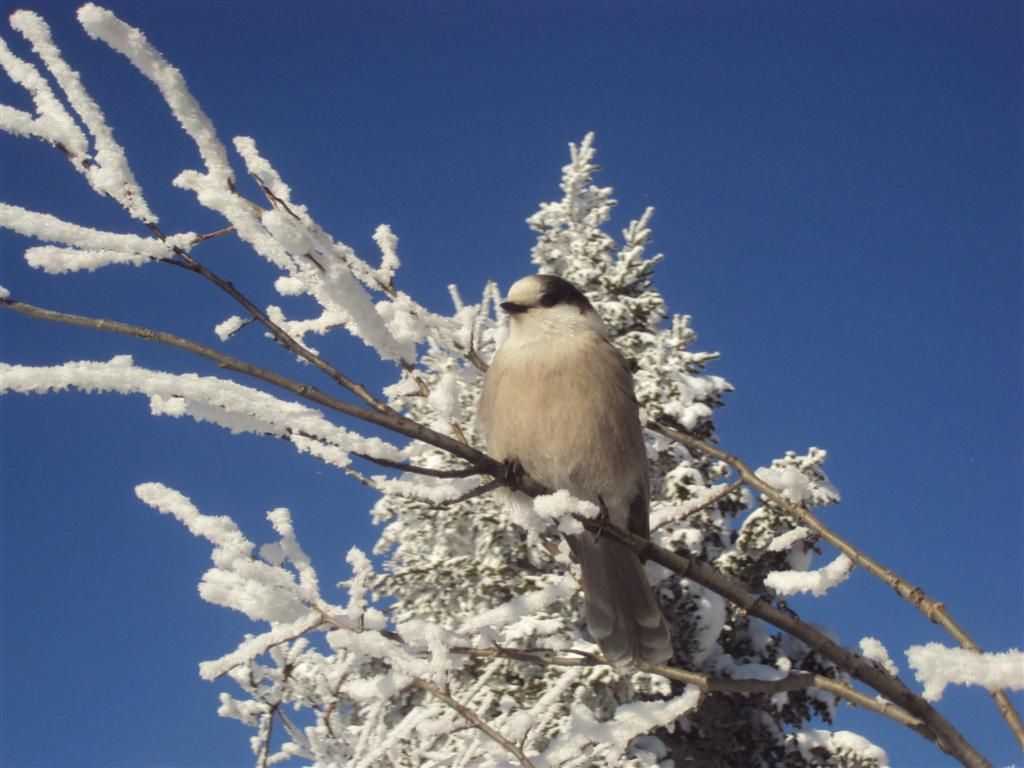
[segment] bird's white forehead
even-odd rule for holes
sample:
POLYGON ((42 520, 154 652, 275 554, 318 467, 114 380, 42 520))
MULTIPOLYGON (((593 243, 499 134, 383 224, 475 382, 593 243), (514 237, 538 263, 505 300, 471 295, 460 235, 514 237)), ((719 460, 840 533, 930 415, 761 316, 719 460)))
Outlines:
POLYGON ((532 306, 538 303, 543 291, 544 282, 535 275, 530 275, 519 280, 512 285, 509 290, 507 296, 507 301, 528 306, 532 306))

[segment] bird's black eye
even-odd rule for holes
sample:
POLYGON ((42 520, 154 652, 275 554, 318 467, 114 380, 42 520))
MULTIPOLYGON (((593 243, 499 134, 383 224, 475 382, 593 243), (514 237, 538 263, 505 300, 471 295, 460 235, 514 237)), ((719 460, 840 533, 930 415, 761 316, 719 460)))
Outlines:
POLYGON ((546 293, 540 297, 540 305, 545 308, 553 306, 559 302, 559 296, 553 293, 546 293))

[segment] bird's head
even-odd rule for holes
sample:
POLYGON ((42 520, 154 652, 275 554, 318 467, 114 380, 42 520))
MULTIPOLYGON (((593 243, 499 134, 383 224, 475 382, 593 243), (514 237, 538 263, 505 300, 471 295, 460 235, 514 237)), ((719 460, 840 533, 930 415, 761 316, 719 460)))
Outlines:
POLYGON ((512 284, 505 301, 500 306, 511 318, 512 335, 521 337, 526 336, 591 332, 606 336, 606 331, 602 322, 589 301, 577 287, 565 279, 554 275, 538 274, 525 277, 512 284))

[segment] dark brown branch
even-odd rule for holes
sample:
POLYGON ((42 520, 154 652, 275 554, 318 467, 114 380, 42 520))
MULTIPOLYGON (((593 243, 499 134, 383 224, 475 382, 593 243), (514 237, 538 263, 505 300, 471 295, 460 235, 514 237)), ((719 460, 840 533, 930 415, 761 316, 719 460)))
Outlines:
MULTIPOLYGON (((742 481, 767 497, 771 502, 814 531, 823 539, 847 556, 853 562, 889 586, 933 623, 939 624, 965 649, 978 653, 983 651, 967 633, 951 616, 942 602, 929 598, 922 588, 911 584, 899 576, 891 568, 885 567, 826 527, 809 509, 791 502, 775 489, 761 479, 738 457, 661 423, 651 421, 645 426, 653 431, 727 464, 739 474, 742 481)), ((1005 691, 997 690, 990 693, 1020 746, 1024 749, 1024 724, 1005 691)))
POLYGON ((389 460, 360 453, 353 452, 351 455, 383 467, 437 478, 464 478, 481 473, 476 467, 470 466, 459 469, 449 470, 435 469, 413 465, 407 463, 389 460))
POLYGON ((449 507, 486 494, 490 492, 506 485, 504 479, 496 478, 468 491, 457 498, 441 503, 441 507, 449 507))

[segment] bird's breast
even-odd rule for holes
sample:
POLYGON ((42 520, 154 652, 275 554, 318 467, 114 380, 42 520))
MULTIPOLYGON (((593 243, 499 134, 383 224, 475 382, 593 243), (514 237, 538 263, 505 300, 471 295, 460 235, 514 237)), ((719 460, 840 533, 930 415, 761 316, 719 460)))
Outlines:
POLYGON ((564 488, 578 495, 596 500, 597 496, 621 495, 624 487, 635 488, 646 474, 646 458, 630 374, 618 353, 599 336, 582 339, 548 339, 529 344, 505 345, 497 354, 487 374, 480 407, 480 418, 487 435, 488 452, 496 458, 518 460, 529 474, 551 488, 564 488))

